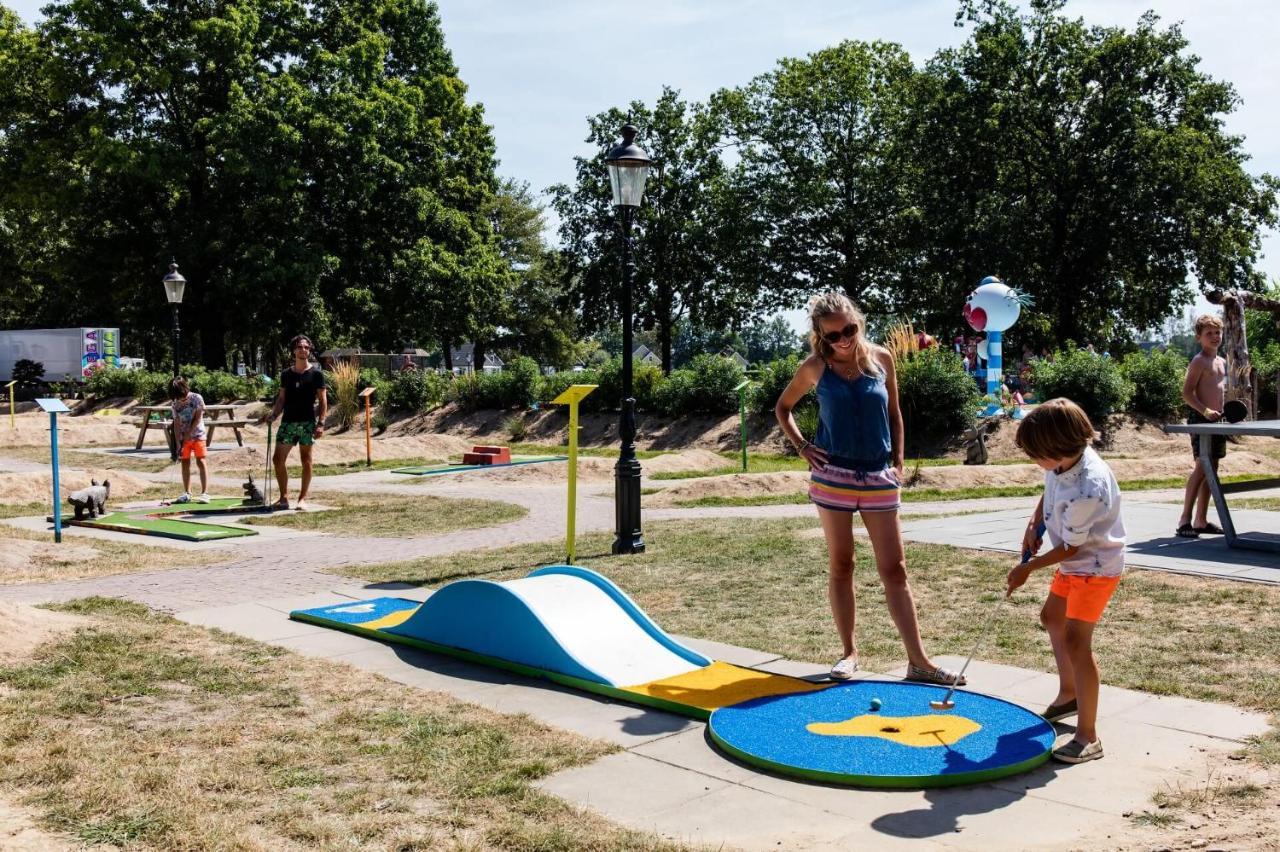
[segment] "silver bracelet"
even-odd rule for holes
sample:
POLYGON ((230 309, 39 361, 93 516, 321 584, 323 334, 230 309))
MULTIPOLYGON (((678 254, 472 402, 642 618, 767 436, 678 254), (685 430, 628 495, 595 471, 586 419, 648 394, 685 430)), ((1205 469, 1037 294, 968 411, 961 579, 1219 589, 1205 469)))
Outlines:
POLYGON ((802 444, 797 448, 797 454, 802 455, 804 450, 809 447, 813 445, 809 440, 803 440, 802 444))

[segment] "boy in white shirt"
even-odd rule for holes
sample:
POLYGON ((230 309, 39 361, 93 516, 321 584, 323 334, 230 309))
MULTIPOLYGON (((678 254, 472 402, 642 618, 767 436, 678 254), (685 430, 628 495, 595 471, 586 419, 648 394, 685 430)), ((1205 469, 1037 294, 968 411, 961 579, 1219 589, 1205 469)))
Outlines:
POLYGON ((1110 467, 1089 447, 1095 433, 1087 414, 1072 401, 1059 397, 1037 407, 1019 424, 1015 442, 1045 471, 1045 492, 1029 520, 1022 549, 1036 554, 1041 544, 1038 528, 1043 522, 1054 549, 1013 568, 1008 575, 1008 596, 1025 583, 1033 570, 1058 565, 1040 619, 1049 634, 1060 678, 1059 693, 1042 715, 1050 722, 1077 715, 1075 736, 1052 751, 1053 758, 1066 763, 1082 763, 1104 756, 1096 728, 1100 675, 1092 650, 1092 634, 1124 571, 1125 530, 1120 515, 1120 490, 1110 467))

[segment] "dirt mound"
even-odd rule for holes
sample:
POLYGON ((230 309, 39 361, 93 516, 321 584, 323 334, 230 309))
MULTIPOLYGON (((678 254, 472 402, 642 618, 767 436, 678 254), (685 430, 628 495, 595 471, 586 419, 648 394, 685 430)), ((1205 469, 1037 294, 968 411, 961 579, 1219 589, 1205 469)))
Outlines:
MULTIPOLYGON (((87 619, 74 615, 49 611, 0 601, 0 622, 6 626, 0 633, 0 664, 13 665, 25 660, 37 646, 88 623, 87 619)), ((2 539, 1 543, 6 558, 12 544, 44 544, 22 540, 2 539)), ((97 555, 91 548, 72 547, 71 550, 88 550, 97 555)), ((57 550, 68 549, 66 545, 58 545, 57 550)))
MULTIPOLYGON (((458 460, 464 452, 470 451, 475 442, 453 435, 421 433, 409 435, 384 436, 371 440, 371 450, 374 460, 387 459, 418 458, 448 460, 458 460)), ((317 464, 333 464, 366 459, 366 448, 363 433, 358 435, 323 438, 314 445, 313 458, 317 464)))
POLYGON ((672 506, 681 501, 687 501, 707 497, 722 497, 731 498, 806 493, 808 485, 809 473, 802 471, 781 472, 760 474, 736 474, 698 479, 665 488, 659 493, 645 498, 645 505, 655 507, 672 506))
MULTIPOLYGON (((122 471, 94 468, 87 471, 63 471, 60 484, 64 500, 67 493, 90 485, 91 479, 110 481, 110 495, 107 505, 108 509, 120 500, 132 497, 151 487, 152 483, 122 471)), ((46 472, 22 472, 18 473, 0 473, 0 504, 23 504, 50 500, 52 491, 52 476, 46 472)))
POLYGON ((692 471, 709 471, 728 466, 733 463, 717 453, 706 449, 691 449, 680 452, 665 454, 641 461, 644 473, 670 473, 692 471))
MULTIPOLYGON (((641 460, 642 472, 646 474, 661 472, 701 471, 724 467, 727 463, 724 457, 708 450, 688 450, 680 453, 671 453, 641 460)), ((540 484, 562 483, 567 481, 567 462, 550 462, 497 468, 482 474, 495 481, 540 484)), ((616 459, 597 456, 578 456, 578 477, 580 482, 604 482, 613 479, 616 459)))

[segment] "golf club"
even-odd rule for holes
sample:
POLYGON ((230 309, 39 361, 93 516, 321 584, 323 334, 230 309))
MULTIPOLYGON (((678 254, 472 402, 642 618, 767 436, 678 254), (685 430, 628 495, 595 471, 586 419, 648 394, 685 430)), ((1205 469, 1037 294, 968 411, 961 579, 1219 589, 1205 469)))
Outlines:
MULTIPOLYGON (((944 711, 953 709, 955 705, 951 698, 954 693, 968 666, 972 661, 981 643, 1004 603, 1010 596, 1006 595, 1000 597, 996 607, 992 610, 987 622, 979 633, 970 654, 943 699, 929 701, 930 708, 936 711, 944 711)), ((1032 551, 1028 549, 1023 552, 1022 557, 1023 565, 1033 557, 1032 551)), ((1037 538, 1042 538, 1045 532, 1045 525, 1042 521, 1037 527, 1037 538)))
POLYGON ((264 480, 263 484, 264 506, 271 507, 270 490, 271 492, 271 462, 272 424, 269 420, 267 424, 265 461, 264 468, 264 480))

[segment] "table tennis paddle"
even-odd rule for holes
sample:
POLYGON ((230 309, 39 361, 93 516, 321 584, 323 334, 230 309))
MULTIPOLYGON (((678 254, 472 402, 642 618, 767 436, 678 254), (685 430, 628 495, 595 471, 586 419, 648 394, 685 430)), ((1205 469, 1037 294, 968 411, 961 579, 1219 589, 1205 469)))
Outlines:
POLYGON ((1248 415, 1248 405, 1242 400, 1236 399, 1225 402, 1222 419, 1229 423, 1237 423, 1245 419, 1248 415))

